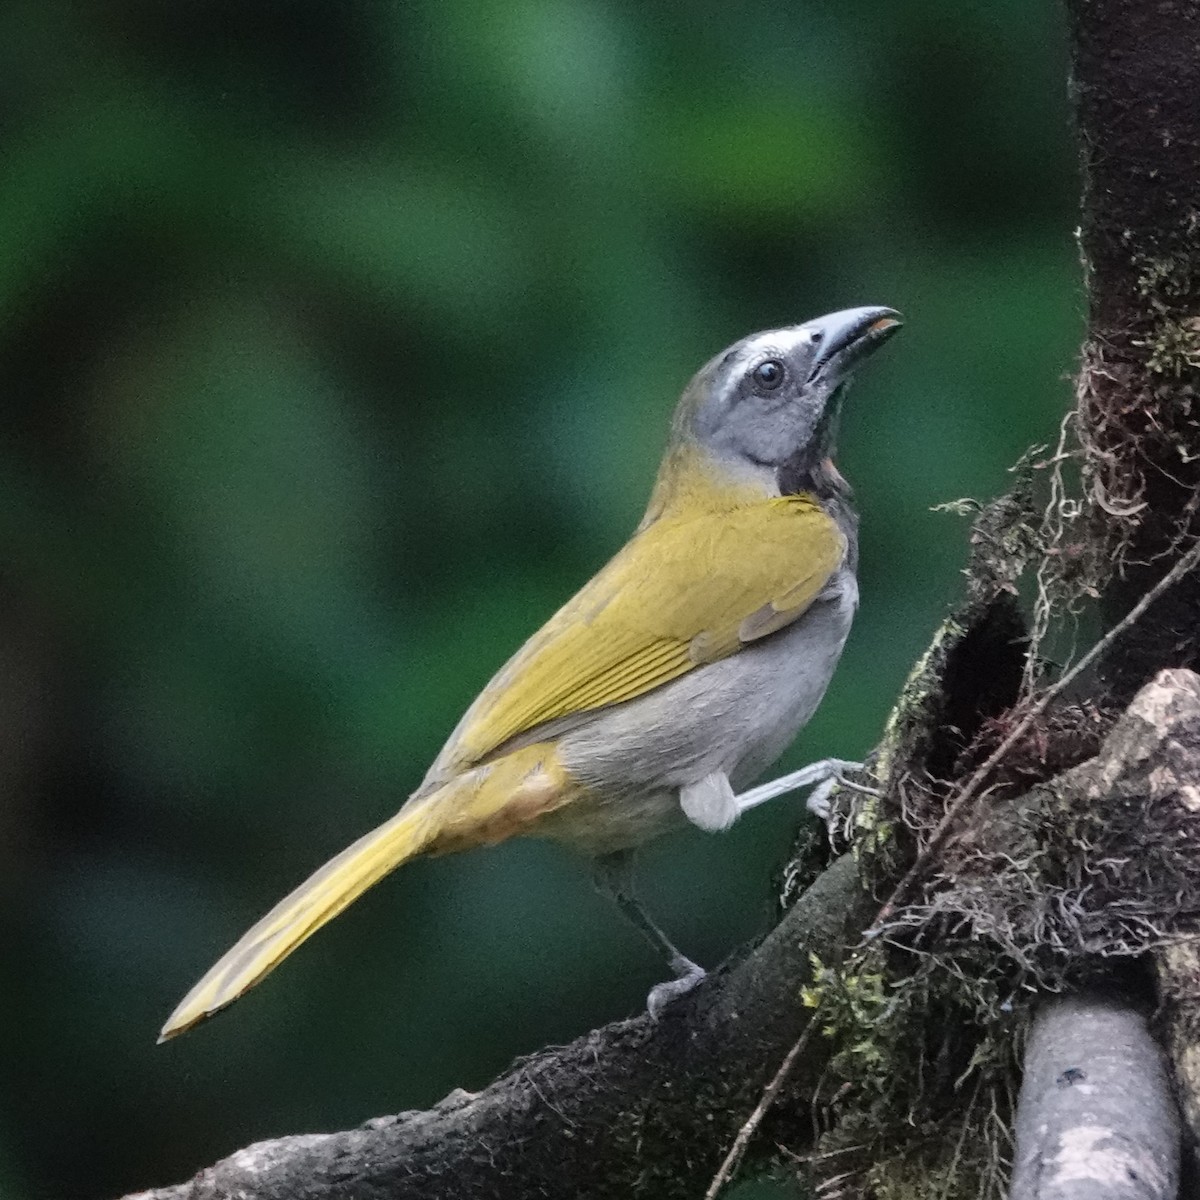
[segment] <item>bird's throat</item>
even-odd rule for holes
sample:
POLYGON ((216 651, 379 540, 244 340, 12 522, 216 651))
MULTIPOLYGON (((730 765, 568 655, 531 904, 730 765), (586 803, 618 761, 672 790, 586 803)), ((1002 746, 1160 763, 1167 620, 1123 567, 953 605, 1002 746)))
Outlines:
POLYGON ((838 470, 831 456, 825 455, 816 460, 807 449, 804 453, 797 454, 780 466, 777 473, 780 495, 814 494, 819 500, 838 499, 849 499, 852 495, 852 488, 838 470))
POLYGON ((813 493, 820 499, 848 499, 852 494, 851 488, 834 464, 833 457, 845 387, 844 383, 831 396, 809 440, 780 465, 777 471, 778 486, 782 495, 813 493))

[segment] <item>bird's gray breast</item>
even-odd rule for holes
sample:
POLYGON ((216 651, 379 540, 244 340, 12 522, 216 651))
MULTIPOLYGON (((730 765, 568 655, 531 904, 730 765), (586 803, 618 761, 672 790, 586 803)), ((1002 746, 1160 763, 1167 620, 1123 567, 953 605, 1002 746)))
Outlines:
POLYGON ((582 843, 635 844, 681 821, 677 789, 722 772, 740 789, 774 761, 814 713, 829 684, 846 641, 859 596, 853 571, 843 566, 801 618, 774 635, 748 645, 730 657, 706 665, 635 700, 591 715, 587 722, 564 733, 558 745, 563 765, 596 794, 596 813, 572 812, 582 825, 557 834, 582 843))

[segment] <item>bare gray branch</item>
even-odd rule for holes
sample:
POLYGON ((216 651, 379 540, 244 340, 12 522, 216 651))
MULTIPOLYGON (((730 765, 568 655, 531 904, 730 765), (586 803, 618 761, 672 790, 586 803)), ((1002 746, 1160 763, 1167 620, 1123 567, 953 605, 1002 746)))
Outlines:
POLYGON ((1162 1053, 1149 1033, 1145 1014, 1118 999, 1096 994, 1051 1001, 1040 1010, 1027 1048, 1016 1130, 1017 1147, 1011 1200, 1175 1200, 1179 1178, 1179 1124, 1162 1053))

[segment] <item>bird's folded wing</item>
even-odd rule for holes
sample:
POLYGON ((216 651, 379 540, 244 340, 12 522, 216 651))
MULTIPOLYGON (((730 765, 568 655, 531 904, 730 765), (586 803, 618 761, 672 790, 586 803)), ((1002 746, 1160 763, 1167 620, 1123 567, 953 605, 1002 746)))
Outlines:
POLYGON ((835 523, 810 496, 768 499, 722 512, 662 518, 640 531, 614 559, 536 634, 491 681, 465 716, 431 772, 434 777, 463 770, 487 757, 511 739, 550 721, 634 699, 700 666, 735 653, 748 642, 769 635, 801 616, 845 558, 845 540, 835 523))

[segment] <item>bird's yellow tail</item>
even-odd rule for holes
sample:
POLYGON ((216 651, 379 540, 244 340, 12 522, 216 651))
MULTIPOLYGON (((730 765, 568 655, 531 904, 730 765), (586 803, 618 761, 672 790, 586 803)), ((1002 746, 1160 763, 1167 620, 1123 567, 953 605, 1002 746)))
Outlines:
POLYGON ((233 1002, 267 975, 309 937, 395 868, 421 852, 437 833, 441 823, 439 811, 447 798, 444 790, 409 805, 329 861, 256 923, 207 973, 183 999, 162 1028, 160 1043, 186 1031, 233 1002))
POLYGON ((279 965, 290 953, 376 883, 407 860, 423 852, 445 853, 493 843, 529 830, 542 815, 568 802, 579 790, 558 761, 553 744, 535 743, 457 776, 432 793, 409 801, 395 816, 343 850, 273 908, 232 947, 184 998, 164 1025, 158 1041, 165 1041, 187 1030, 232 1003, 279 965))

